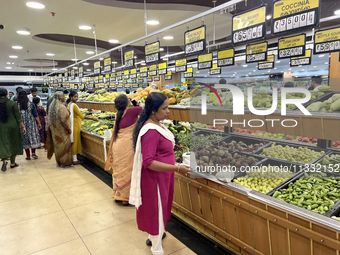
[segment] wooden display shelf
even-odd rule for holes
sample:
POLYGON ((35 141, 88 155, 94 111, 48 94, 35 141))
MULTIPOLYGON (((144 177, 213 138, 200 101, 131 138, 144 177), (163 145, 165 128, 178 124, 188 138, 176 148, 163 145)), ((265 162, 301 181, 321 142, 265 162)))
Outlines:
POLYGON ((91 109, 95 110, 99 110, 111 112, 116 112, 115 104, 112 101, 111 103, 107 102, 99 103, 101 102, 96 102, 82 101, 78 101, 77 104, 79 108, 91 109))

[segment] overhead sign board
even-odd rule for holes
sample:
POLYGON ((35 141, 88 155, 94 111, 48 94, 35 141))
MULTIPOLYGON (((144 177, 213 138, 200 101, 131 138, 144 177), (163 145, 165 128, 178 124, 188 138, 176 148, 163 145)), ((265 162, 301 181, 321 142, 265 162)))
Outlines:
POLYGON ((157 41, 150 44, 146 44, 145 47, 145 60, 146 64, 148 64, 158 62, 160 61, 160 43, 161 42, 157 41))
POLYGON ((267 42, 263 42, 261 43, 260 43, 249 45, 246 46, 246 63, 250 63, 263 61, 267 61, 267 54, 268 44, 267 42))
POLYGON ((110 72, 111 70, 111 59, 110 57, 105 59, 104 60, 104 67, 103 71, 106 72, 110 72))
POLYGON ((185 72, 187 69, 187 59, 185 58, 183 59, 179 59, 175 61, 175 70, 176 74, 178 72, 185 72))
POLYGON ((185 72, 184 73, 184 78, 188 78, 193 77, 193 68, 191 67, 186 69, 188 70, 185 72))
POLYGON ((165 62, 163 63, 158 64, 158 73, 159 75, 163 75, 167 73, 167 63, 165 62))
POLYGON ((125 67, 125 68, 129 68, 134 67, 135 63, 134 62, 134 50, 131 50, 124 53, 125 67))
POLYGON ((334 28, 325 30, 320 30, 316 32, 315 31, 314 42, 314 54, 330 53, 331 52, 340 51, 340 27, 336 27, 338 28, 334 28))
POLYGON ((157 74, 157 64, 149 66, 149 68, 148 75, 151 76, 156 76, 157 74))
POLYGON ((165 75, 164 79, 167 80, 171 80, 172 78, 172 72, 170 71, 168 71, 165 75))
POLYGON ((185 40, 185 54, 188 55, 196 54, 202 52, 206 50, 206 26, 204 25, 202 26, 186 32, 185 32, 184 36, 185 40))
POLYGON ((213 64, 213 66, 210 70, 210 75, 216 75, 221 74, 221 68, 217 66, 219 65, 217 64, 213 64))
POLYGON ((218 67, 229 66, 235 65, 234 64, 234 48, 230 49, 218 51, 217 56, 217 63, 218 67))
POLYGON ((291 67, 298 66, 307 65, 311 65, 312 51, 311 49, 308 49, 304 52, 306 52, 304 56, 291 58, 290 61, 290 65, 291 67))
POLYGON ((267 61, 258 62, 258 70, 273 69, 274 67, 275 59, 275 55, 268 55, 267 57, 267 61))
POLYGON ((303 34, 295 36, 289 37, 279 39, 278 44, 278 59, 282 59, 287 58, 304 56, 305 54, 305 49, 306 35, 304 34, 303 34))
POLYGON ((201 69, 208 69, 212 68, 212 66, 213 54, 211 53, 206 53, 208 54, 203 54, 198 56, 198 67, 199 71, 201 69))
POLYGON ((98 61, 94 63, 94 74, 99 74, 100 72, 100 61, 98 61))

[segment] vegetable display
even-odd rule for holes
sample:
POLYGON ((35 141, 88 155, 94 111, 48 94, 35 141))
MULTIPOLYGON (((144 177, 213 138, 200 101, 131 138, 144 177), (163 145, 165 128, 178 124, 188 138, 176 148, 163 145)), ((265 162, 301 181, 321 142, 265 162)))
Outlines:
POLYGON ((237 142, 233 140, 229 143, 227 143, 223 141, 219 143, 219 146, 227 148, 229 152, 233 152, 236 150, 243 152, 252 152, 258 149, 263 146, 266 142, 261 143, 257 143, 253 144, 252 143, 248 143, 248 145, 242 141, 237 142))
POLYGON ((322 171, 323 170, 328 170, 333 171, 340 172, 340 155, 338 154, 333 154, 331 155, 326 155, 320 162, 322 171))
POLYGON ((322 102, 317 102, 313 103, 307 107, 307 110, 312 111, 332 112, 340 112, 340 94, 334 94, 333 96, 326 100, 322 102))
POLYGON ((296 148, 288 146, 276 145, 276 143, 273 143, 270 147, 266 148, 265 147, 260 155, 280 159, 307 164, 312 162, 322 156, 325 152, 323 151, 319 152, 309 149, 305 147, 304 148, 300 147, 296 148))
POLYGON ((313 173, 309 174, 305 173, 303 177, 299 179, 295 182, 288 185, 288 188, 279 190, 274 193, 273 196, 274 197, 292 204, 299 206, 317 213, 322 214, 326 213, 340 198, 340 177, 327 177, 327 173, 313 173))
POLYGON ((233 180, 233 182, 251 189, 258 191, 262 193, 267 193, 294 175, 296 173, 288 172, 275 166, 271 166, 266 168, 251 169, 246 175, 233 180))
POLYGON ((114 122, 113 121, 105 120, 100 120, 97 122, 90 120, 82 120, 82 130, 84 130, 95 133, 99 135, 104 135, 104 131, 108 129, 112 129, 114 124, 114 122))

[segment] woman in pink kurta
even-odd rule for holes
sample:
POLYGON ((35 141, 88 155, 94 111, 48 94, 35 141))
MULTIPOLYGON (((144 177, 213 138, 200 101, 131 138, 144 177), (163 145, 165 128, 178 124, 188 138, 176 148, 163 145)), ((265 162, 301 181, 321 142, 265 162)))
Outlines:
POLYGON ((153 255, 163 255, 164 253, 162 246, 162 239, 166 223, 171 218, 171 209, 173 200, 174 184, 174 171, 185 173, 189 172, 190 168, 184 165, 175 166, 175 158, 174 151, 175 143, 173 134, 167 128, 160 124, 161 120, 166 119, 169 113, 167 97, 160 93, 154 92, 147 97, 145 103, 145 107, 137 123, 134 131, 133 140, 135 151, 134 163, 131 182, 130 197, 129 202, 137 207, 136 213, 138 228, 142 231, 149 233, 149 239, 146 241, 152 245, 151 250, 153 255))

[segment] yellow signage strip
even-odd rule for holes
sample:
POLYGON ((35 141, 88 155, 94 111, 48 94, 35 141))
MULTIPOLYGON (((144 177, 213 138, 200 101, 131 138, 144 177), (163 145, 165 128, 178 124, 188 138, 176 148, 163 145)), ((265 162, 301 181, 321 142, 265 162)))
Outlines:
POLYGON ((210 70, 210 75, 214 75, 221 74, 221 68, 217 65, 219 64, 213 64, 213 66, 210 70))
POLYGON ((189 31, 185 32, 184 36, 185 46, 185 55, 198 53, 206 50, 206 26, 204 25, 202 26, 189 31))
POLYGON ((98 61, 94 63, 94 69, 100 68, 100 61, 98 61))
POLYGON ((314 42, 314 54, 330 53, 331 52, 340 51, 340 27, 336 27, 338 28, 334 28, 325 30, 320 30, 316 32, 315 31, 314 42))
POLYGON ((134 58, 134 51, 132 50, 124 53, 124 57, 125 61, 130 60, 134 58))
POLYGON ((295 57, 303 56, 305 55, 305 51, 306 35, 304 34, 303 34, 295 36, 289 37, 279 39, 278 44, 278 59, 281 59, 295 57))
POLYGON ((267 61, 267 54, 268 44, 267 42, 263 42, 261 43, 249 45, 246 46, 246 63, 250 63, 263 61, 267 61))
POLYGON ((218 51, 217 56, 217 65, 220 67, 226 66, 230 66, 234 65, 234 48, 230 49, 218 51))
POLYGON ((295 57, 290 59, 290 66, 292 67, 304 65, 311 65, 312 50, 311 49, 307 49, 305 52, 305 55, 300 57, 295 57))
POLYGON ((185 72, 187 69, 187 60, 186 58, 184 59, 179 59, 175 61, 175 72, 185 72))

